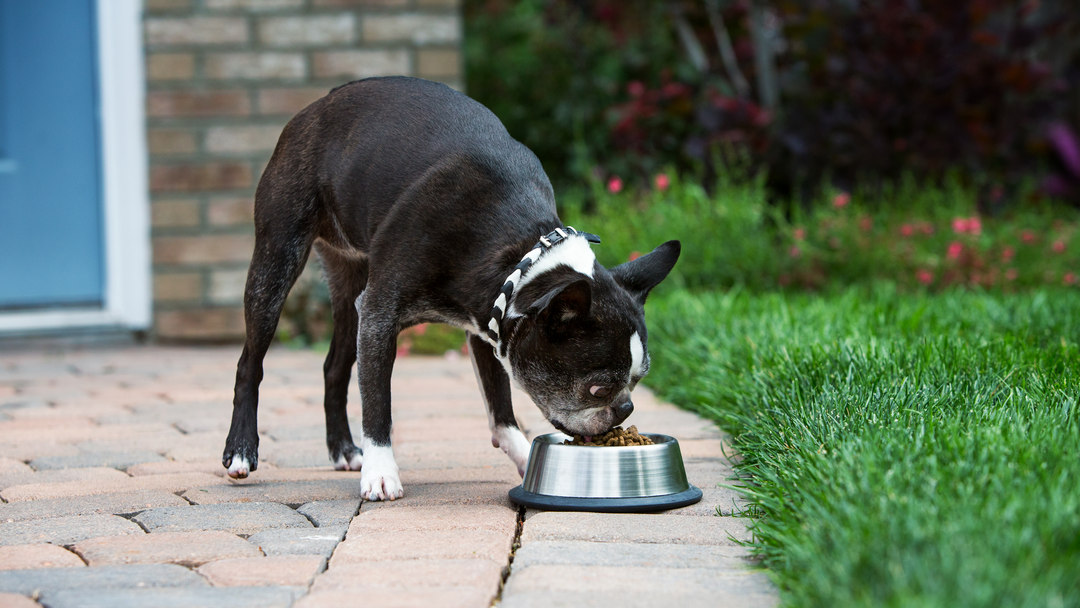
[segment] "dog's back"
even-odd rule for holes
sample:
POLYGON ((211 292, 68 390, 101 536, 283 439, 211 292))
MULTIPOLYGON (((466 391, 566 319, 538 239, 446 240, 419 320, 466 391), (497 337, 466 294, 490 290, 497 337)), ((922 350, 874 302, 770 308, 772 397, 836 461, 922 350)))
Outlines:
MULTIPOLYGON (((256 216, 281 211, 258 208, 276 204, 271 198, 322 204, 310 209, 330 222, 319 235, 336 247, 369 251, 379 231, 391 228, 386 221, 433 222, 424 232, 432 237, 467 236, 469 224, 494 222, 513 233, 522 216, 556 219, 554 198, 550 184, 536 156, 510 136, 496 116, 480 104, 443 84, 403 77, 386 77, 361 80, 338 87, 297 114, 287 125, 265 173, 264 182, 278 187, 295 187, 302 191, 285 197, 257 197, 256 216), (470 198, 469 205, 461 205, 455 225, 447 225, 445 216, 410 206, 423 192, 435 189, 445 198, 470 198), (518 205, 535 206, 527 212, 495 203, 513 198, 518 205), (303 192, 316 193, 317 201, 312 201, 303 192)), ((532 238, 537 232, 531 223, 520 230, 532 238)))

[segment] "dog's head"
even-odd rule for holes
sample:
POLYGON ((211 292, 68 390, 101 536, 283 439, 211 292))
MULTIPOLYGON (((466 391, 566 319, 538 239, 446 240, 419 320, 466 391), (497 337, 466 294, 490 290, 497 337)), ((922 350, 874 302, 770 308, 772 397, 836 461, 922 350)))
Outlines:
POLYGON ((530 280, 515 297, 515 307, 520 316, 508 346, 509 365, 516 383, 527 391, 547 419, 558 429, 569 434, 586 435, 601 434, 624 421, 634 409, 629 393, 648 371, 649 361, 643 305, 650 290, 666 277, 678 259, 680 248, 679 241, 668 241, 647 255, 608 270, 594 262, 591 277, 566 265, 557 265, 530 280))

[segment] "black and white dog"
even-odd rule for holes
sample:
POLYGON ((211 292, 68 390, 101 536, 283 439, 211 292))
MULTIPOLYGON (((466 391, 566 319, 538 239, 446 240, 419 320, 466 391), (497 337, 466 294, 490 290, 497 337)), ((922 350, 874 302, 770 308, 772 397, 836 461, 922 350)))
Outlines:
POLYGON ((391 375, 399 331, 422 322, 444 322, 467 330, 469 350, 488 411, 493 444, 505 451, 523 475, 530 445, 519 429, 512 410, 510 381, 525 389, 554 427, 572 434, 597 435, 624 421, 633 409, 629 393, 649 368, 643 307, 647 293, 669 273, 680 253, 679 241, 668 241, 647 255, 609 270, 598 264, 589 245, 596 237, 562 225, 557 215, 552 188, 536 156, 509 135, 497 118, 479 103, 443 85, 412 78, 369 78, 341 86, 297 114, 285 127, 257 189, 255 204, 255 247, 245 289, 246 342, 238 364, 232 420, 222 461, 232 478, 243 478, 257 468, 257 404, 264 357, 274 336, 282 306, 313 246, 321 257, 330 288, 334 326, 331 347, 324 366, 326 431, 330 457, 338 469, 361 470, 362 496, 370 500, 399 498, 403 492, 391 446, 391 375), (354 444, 346 414, 346 398, 352 363, 358 361, 363 433, 360 449, 354 444))

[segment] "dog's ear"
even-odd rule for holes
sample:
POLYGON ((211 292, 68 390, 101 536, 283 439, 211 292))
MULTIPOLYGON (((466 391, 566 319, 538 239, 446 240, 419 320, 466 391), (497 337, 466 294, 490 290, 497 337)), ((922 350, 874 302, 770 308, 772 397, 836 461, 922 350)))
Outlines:
POLYGON ((592 290, 589 281, 585 279, 578 279, 558 284, 531 304, 528 309, 528 313, 538 315, 541 320, 561 323, 587 317, 591 309, 592 297, 592 290))
POLYGON ((612 268, 611 272, 617 282, 627 290, 640 304, 644 303, 649 292, 667 276, 675 264, 680 254, 682 244, 677 240, 671 240, 661 245, 646 255, 612 268))

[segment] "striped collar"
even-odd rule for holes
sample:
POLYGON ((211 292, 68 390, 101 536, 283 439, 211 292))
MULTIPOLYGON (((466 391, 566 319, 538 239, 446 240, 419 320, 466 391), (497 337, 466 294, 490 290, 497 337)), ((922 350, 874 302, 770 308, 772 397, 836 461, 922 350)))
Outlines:
POLYGON ((547 251, 556 245, 573 236, 580 236, 590 243, 600 243, 600 239, 597 235, 579 231, 569 226, 558 228, 540 237, 539 241, 526 253, 505 281, 494 304, 486 327, 482 329, 484 336, 494 348, 497 357, 502 358, 506 356, 506 347, 502 340, 501 333, 501 325, 514 294, 515 289, 530 267, 547 251))

